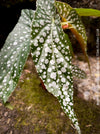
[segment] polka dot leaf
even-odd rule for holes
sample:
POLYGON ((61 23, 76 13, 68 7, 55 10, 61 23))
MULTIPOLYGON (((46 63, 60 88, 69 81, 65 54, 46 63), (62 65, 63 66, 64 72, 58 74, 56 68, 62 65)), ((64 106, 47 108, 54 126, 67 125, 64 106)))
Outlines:
POLYGON ((46 87, 46 89, 56 97, 57 97, 60 103, 62 108, 64 111, 69 117, 75 126, 79 134, 81 133, 80 130, 76 116, 74 112, 73 105, 73 87, 72 70, 72 66, 71 61, 72 57, 70 51, 70 47, 67 39, 66 38, 62 28, 61 29, 60 19, 59 15, 56 13, 56 9, 54 5, 55 0, 37 0, 37 8, 35 13, 34 18, 32 25, 32 31, 31 36, 32 34, 31 54, 33 58, 33 60, 36 66, 37 71, 40 77, 43 81, 46 87))
POLYGON ((18 22, 13 30, 8 36, 5 42, 4 46, 1 50, 0 53, 0 96, 5 104, 11 94, 15 88, 17 84, 23 68, 29 54, 30 50, 31 28, 31 24, 34 13, 34 11, 30 10, 22 10, 21 16, 18 22))
POLYGON ((85 28, 82 22, 80 17, 76 11, 75 9, 74 9, 69 5, 67 3, 56 1, 55 3, 57 10, 60 15, 62 19, 62 26, 65 28, 69 28, 76 37, 76 38, 79 42, 83 52, 88 63, 90 69, 90 66, 88 56, 86 51, 87 47, 86 49, 87 45, 87 38, 85 28), (69 26, 64 26, 67 25, 69 26))
POLYGON ((72 66, 72 72, 73 76, 79 78, 83 79, 86 78, 86 73, 82 70, 77 67, 79 66, 73 65, 72 66))

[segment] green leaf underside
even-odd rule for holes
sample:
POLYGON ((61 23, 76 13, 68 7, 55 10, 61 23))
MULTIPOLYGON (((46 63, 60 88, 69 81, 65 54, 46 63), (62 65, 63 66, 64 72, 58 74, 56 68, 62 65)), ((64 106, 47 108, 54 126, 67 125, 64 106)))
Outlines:
POLYGON ((23 68, 29 54, 30 50, 31 28, 31 24, 34 13, 34 11, 30 10, 23 10, 21 14, 21 16, 18 22, 13 30, 8 36, 3 48, 1 49, 0 54, 0 96, 5 104, 6 100, 7 101, 10 95, 13 91, 15 88, 17 84, 23 68))
POLYGON ((100 10, 93 9, 81 8, 74 8, 79 15, 82 16, 93 16, 100 17, 100 10))
POLYGON ((71 27, 70 29, 72 32, 76 37, 76 38, 79 42, 83 52, 88 63, 89 67, 90 70, 90 66, 88 56, 86 50, 87 52, 87 38, 85 28, 82 22, 80 17, 77 13, 76 10, 71 7, 67 4, 62 2, 57 1, 55 2, 56 4, 57 10, 62 17, 64 19, 62 20, 66 22, 70 25, 68 26, 71 27))
POLYGON ((60 18, 58 14, 56 14, 56 9, 54 5, 55 0, 37 0, 37 10, 36 10, 32 26, 32 38, 31 53, 38 72, 46 87, 48 91, 52 93, 53 95, 57 97, 65 113, 67 114, 74 124, 79 133, 80 133, 80 129, 78 125, 78 122, 74 113, 73 106, 73 84, 71 68, 72 68, 71 64, 71 60, 72 58, 70 52, 69 45, 65 37, 65 35, 61 27, 60 22, 60 18))

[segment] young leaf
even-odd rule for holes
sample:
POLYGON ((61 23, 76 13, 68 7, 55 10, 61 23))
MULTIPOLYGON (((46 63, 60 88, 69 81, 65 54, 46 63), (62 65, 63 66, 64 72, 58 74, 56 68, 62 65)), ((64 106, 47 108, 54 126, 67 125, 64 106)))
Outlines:
POLYGON ((67 24, 68 22, 69 27, 72 32, 76 37, 80 44, 83 52, 88 63, 90 69, 90 66, 88 58, 86 51, 87 42, 87 38, 85 28, 82 22, 80 17, 77 13, 76 10, 69 6, 68 4, 61 2, 56 1, 55 3, 57 8, 57 10, 61 16, 62 17, 62 21, 67 24))
POLYGON ((31 25, 34 13, 34 11, 30 10, 22 10, 21 16, 17 24, 13 30, 8 36, 3 48, 1 49, 0 54, 0 96, 5 104, 5 102, 6 102, 13 91, 17 84, 23 68, 28 56, 30 52, 30 48, 31 32, 31 25))
POLYGON ((100 17, 100 10, 93 9, 81 8, 74 8, 79 15, 82 16, 93 16, 100 17))
POLYGON ((83 79, 86 78, 86 73, 82 70, 77 67, 79 66, 73 65, 72 66, 72 72, 73 76, 83 79))
POLYGON ((36 10, 32 26, 32 38, 31 53, 39 75, 45 84, 47 90, 55 96, 57 97, 65 113, 67 114, 74 124, 76 128, 79 133, 80 134, 80 129, 78 123, 78 122, 74 113, 73 106, 73 84, 72 75, 71 68, 72 70, 71 61, 72 57, 71 57, 69 45, 67 41, 64 33, 61 27, 60 22, 60 18, 58 14, 56 14, 56 9, 54 5, 55 0, 37 0, 37 10, 36 10))

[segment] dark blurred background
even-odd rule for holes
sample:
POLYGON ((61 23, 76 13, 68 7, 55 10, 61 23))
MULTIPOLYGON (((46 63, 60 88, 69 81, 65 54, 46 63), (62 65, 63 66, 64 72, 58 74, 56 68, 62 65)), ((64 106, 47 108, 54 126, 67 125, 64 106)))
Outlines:
MULTIPOLYGON (((7 36, 11 31, 17 22, 20 15, 22 9, 31 9, 35 10, 36 8, 36 0, 0 0, 0 47, 1 49, 3 45, 7 36)), ((88 53, 94 55, 96 54, 96 29, 100 29, 100 18, 96 17, 82 17, 83 22, 86 28, 88 39, 88 53)), ((66 2, 72 6, 72 7, 79 8, 77 7, 84 8, 90 8, 99 9, 100 11, 100 0, 59 0, 65 2, 66 2)), ((76 46, 78 43, 74 37, 73 39, 73 35, 68 31, 69 35, 70 33, 70 38, 72 42, 74 49, 75 52, 79 52, 80 50, 80 49, 79 45, 76 46)))
POLYGON ((1 49, 3 45, 5 41, 5 40, 7 37, 9 33, 10 32, 11 32, 18 20, 22 9, 31 9, 35 10, 36 8, 36 1, 34 0, 0 0, 0 47, 1 49))

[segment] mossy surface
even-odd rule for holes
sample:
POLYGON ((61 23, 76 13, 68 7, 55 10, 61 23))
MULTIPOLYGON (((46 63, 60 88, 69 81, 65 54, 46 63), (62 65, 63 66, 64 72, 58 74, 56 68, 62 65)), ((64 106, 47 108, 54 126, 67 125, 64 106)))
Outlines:
POLYGON ((18 85, 15 91, 12 96, 14 101, 12 102, 11 100, 11 104, 15 107, 13 108, 16 109, 17 113, 16 121, 14 126, 18 129, 20 130, 23 126, 29 127, 29 133, 36 134, 44 132, 42 133, 45 134, 66 134, 66 133, 70 134, 75 134, 75 130, 72 128, 70 120, 66 116, 63 112, 58 101, 53 95, 49 93, 45 90, 40 87, 40 81, 37 77, 36 75, 28 74, 25 80, 21 80, 18 85))
MULTIPOLYGON (((29 133, 39 134, 74 134, 76 133, 70 121, 67 116, 63 113, 63 111, 60 107, 60 105, 58 101, 53 95, 49 93, 45 90, 40 87, 40 81, 37 77, 37 76, 32 74, 28 74, 24 80, 20 81, 15 91, 12 96, 14 97, 14 101, 13 102, 11 101, 17 112, 17 115, 15 124, 15 128, 21 130, 23 126, 29 129, 29 133)), ((100 134, 100 122, 99 124, 100 118, 100 111, 99 107, 96 106, 89 102, 87 102, 81 99, 74 96, 74 103, 75 111, 77 115, 80 125, 82 132, 82 134, 100 134)))
POLYGON ((77 114, 77 115, 80 125, 82 132, 82 134, 100 134, 100 107, 98 106, 97 106, 91 102, 87 102, 79 98, 75 97, 74 98, 74 108, 77 114))

